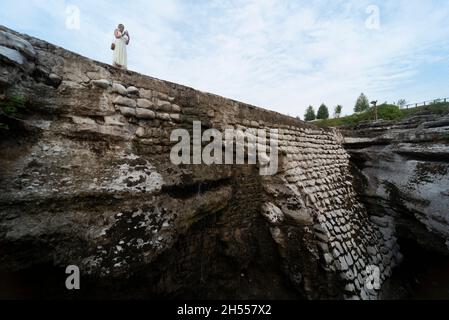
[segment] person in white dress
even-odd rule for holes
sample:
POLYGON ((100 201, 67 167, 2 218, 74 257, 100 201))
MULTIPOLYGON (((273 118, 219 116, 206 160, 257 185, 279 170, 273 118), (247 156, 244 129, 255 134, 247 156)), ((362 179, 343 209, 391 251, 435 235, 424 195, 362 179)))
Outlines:
POLYGON ((114 41, 113 48, 114 52, 113 57, 113 66, 123 69, 127 69, 127 50, 126 46, 129 44, 130 38, 128 31, 125 31, 125 28, 123 24, 119 24, 117 28, 114 32, 114 41))

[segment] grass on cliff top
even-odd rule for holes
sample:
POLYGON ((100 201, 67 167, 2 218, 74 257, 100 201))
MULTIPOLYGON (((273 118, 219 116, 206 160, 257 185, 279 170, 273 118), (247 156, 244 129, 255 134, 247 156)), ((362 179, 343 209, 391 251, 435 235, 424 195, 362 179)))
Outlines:
POLYGON ((2 95, 0 98, 0 130, 8 130, 9 127, 4 121, 9 118, 19 118, 23 109, 25 108, 25 104, 26 102, 24 97, 20 95, 15 95, 10 97, 6 97, 2 95))
MULTIPOLYGON (((444 114, 449 113, 449 102, 443 103, 435 103, 430 105, 406 109, 401 109, 395 105, 388 104, 378 105, 378 118, 384 120, 401 120, 409 116, 423 112, 429 112, 435 114, 444 114)), ((344 117, 332 119, 320 120, 313 123, 319 126, 328 126, 332 127, 345 126, 355 126, 362 122, 374 120, 374 112, 372 107, 363 113, 356 113, 352 115, 344 117)))

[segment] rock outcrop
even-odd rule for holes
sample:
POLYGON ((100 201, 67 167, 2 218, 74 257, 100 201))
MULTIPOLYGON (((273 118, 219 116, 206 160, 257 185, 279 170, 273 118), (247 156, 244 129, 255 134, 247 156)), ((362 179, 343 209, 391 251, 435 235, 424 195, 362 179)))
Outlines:
POLYGON ((370 124, 360 125, 353 130, 344 131, 345 137, 345 145, 357 167, 356 172, 360 173, 360 190, 373 215, 388 216, 393 218, 402 235, 412 237, 425 248, 436 251, 442 254, 449 255, 449 108, 446 113, 437 114, 424 110, 420 113, 398 122, 390 121, 382 121, 376 124, 370 124))
MULTIPOLYGON (((11 287, 0 296, 12 296, 24 275, 47 279, 68 265, 78 265, 82 272, 82 297, 149 298, 301 298, 316 299, 333 298, 376 299, 382 285, 400 259, 395 238, 388 227, 391 221, 384 217, 370 219, 354 188, 348 155, 342 146, 343 138, 336 130, 318 128, 289 117, 179 85, 101 64, 40 40, 0 27, 0 93, 3 106, 14 96, 25 100, 20 116, 11 116, 2 112, 0 119, 9 129, 0 129, 0 275, 11 287), (204 130, 214 128, 222 131, 229 127, 243 129, 278 130, 280 168, 275 176, 261 176, 257 165, 175 165, 169 160, 173 143, 169 138, 174 129, 184 128, 191 131, 193 121, 200 121, 204 130)), ((46 286, 45 295, 70 298, 74 294, 64 289, 62 281, 46 286)))

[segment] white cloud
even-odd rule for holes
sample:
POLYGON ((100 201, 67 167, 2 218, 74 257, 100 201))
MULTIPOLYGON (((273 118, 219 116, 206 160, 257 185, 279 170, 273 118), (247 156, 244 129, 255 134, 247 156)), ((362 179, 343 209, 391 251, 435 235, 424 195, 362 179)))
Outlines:
MULTIPOLYGON (((51 2, 34 0, 21 17, 5 19, 12 23, 11 27, 25 29, 41 36, 47 32, 49 41, 56 42, 88 56, 109 63, 111 53, 108 49, 114 26, 122 21, 131 32, 132 42, 129 50, 130 68, 145 74, 180 83, 292 115, 302 115, 309 104, 318 105, 323 101, 330 106, 344 104, 344 113, 350 113, 357 95, 363 91, 371 98, 383 101, 404 98, 410 101, 448 95, 441 80, 449 66, 449 4, 444 1, 401 0, 392 2, 325 0, 311 2, 279 0, 189 1, 182 0, 152 1, 137 0, 133 1, 71 1, 55 0, 51 2), (78 33, 54 28, 64 19, 64 7, 68 3, 81 7, 81 29, 78 33), (378 5, 380 10, 380 30, 365 29, 366 9, 370 5, 378 5), (430 67, 438 80, 433 85, 420 80, 430 67), (39 11, 51 18, 46 25, 33 24, 39 11)), ((20 5, 20 1, 8 10, 14 11, 20 5)))

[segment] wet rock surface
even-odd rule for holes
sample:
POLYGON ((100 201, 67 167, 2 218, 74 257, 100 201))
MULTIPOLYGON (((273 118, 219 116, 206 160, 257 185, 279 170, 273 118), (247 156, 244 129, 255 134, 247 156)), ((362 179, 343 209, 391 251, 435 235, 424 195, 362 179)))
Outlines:
MULTIPOLYGON (((449 128, 449 110, 444 114, 435 114, 425 108, 422 112, 401 121, 383 121, 373 124, 363 124, 352 130, 341 130, 345 136, 345 147, 351 156, 354 165, 353 171, 359 193, 368 209, 372 221, 385 229, 388 237, 397 238, 410 249, 403 249, 408 254, 404 262, 405 266, 400 268, 396 274, 399 278, 406 273, 411 276, 400 285, 400 279, 394 279, 396 285, 390 285, 386 297, 403 297, 410 298, 423 297, 422 288, 403 284, 410 282, 415 284, 415 280, 430 270, 438 270, 447 263, 449 255, 449 128), (394 293, 399 287, 407 288, 402 295, 394 293), (423 264, 416 257, 426 257, 423 264), (392 228, 384 221, 390 221, 392 228), (412 265, 416 266, 414 275, 412 265)), ((435 291, 444 292, 440 298, 447 297, 448 282, 435 275, 432 281, 443 285, 435 291)))

